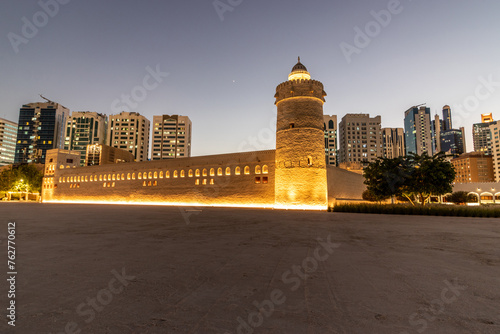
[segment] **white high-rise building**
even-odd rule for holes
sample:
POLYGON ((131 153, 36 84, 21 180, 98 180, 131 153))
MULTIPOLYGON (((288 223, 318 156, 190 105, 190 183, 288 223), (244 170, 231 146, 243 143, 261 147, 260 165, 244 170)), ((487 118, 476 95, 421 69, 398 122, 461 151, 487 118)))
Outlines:
POLYGON ((0 166, 8 165, 14 163, 15 157, 16 143, 18 127, 17 123, 4 119, 0 118, 0 166))
POLYGON ((495 182, 500 182, 500 122, 491 122, 489 126, 490 131, 491 135, 492 149, 493 167, 495 182))
POLYGON ((371 118, 369 114, 346 114, 342 119, 339 125, 339 136, 340 140, 339 151, 339 163, 360 163, 365 166, 374 161, 379 157, 383 157, 383 149, 381 125, 381 116, 371 118))
POLYGON ((325 140, 325 152, 326 164, 336 166, 338 162, 337 159, 337 115, 323 115, 324 122, 325 140))
POLYGON ((107 136, 107 144, 110 146, 126 150, 133 154, 136 161, 147 161, 149 154, 150 121, 145 117, 135 112, 123 112, 119 114, 109 116, 107 136))
POLYGON ((405 156, 405 145, 404 140, 405 136, 403 128, 382 128, 383 148, 383 155, 385 158, 392 159, 400 157, 405 156))
POLYGON ((172 115, 159 115, 153 117, 153 127, 152 150, 152 160, 157 160, 190 157, 191 155, 191 141, 192 123, 188 116, 172 115))

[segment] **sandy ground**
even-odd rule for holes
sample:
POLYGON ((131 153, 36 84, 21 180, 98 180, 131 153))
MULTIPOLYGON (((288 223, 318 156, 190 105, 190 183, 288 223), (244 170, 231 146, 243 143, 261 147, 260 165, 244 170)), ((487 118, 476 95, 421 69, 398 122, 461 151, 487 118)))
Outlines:
MULTIPOLYGON (((16 221, 17 240, 16 327, 7 326, 6 316, 8 286, 5 279, 0 282, 0 302, 4 320, 0 325, 0 333, 215 333, 220 334, 251 333, 389 333, 402 334, 425 333, 500 333, 500 225, 498 219, 366 215, 241 209, 120 206, 52 205, 16 203, 0 203, 2 264, 7 262, 7 222, 16 221)), ((8 270, 2 265, 5 277, 8 270)))

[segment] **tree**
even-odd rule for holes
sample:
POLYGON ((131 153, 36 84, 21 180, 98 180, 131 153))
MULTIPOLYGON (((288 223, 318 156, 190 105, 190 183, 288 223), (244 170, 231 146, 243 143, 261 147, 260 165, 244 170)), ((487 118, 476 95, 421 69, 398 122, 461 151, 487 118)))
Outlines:
POLYGON ((41 188, 43 180, 43 173, 38 170, 34 165, 19 165, 21 166, 11 168, 0 173, 0 191, 5 192, 9 191, 24 192, 41 192, 41 188))
POLYGON ((411 170, 407 160, 403 157, 392 159, 380 158, 370 164, 364 171, 365 183, 369 192, 377 198, 381 198, 381 200, 390 198, 393 196, 403 196, 405 188, 404 187, 411 176, 411 170))
POLYGON ((400 157, 392 159, 380 158, 370 164, 364 171, 365 183, 370 193, 380 198, 388 198, 394 196, 405 196, 414 206, 413 198, 418 196, 423 206, 431 195, 443 195, 452 192, 452 183, 455 177, 455 171, 452 164, 445 160, 443 155, 438 154, 432 157, 425 153, 421 155, 413 154, 406 157, 400 157))
POLYGON ((444 195, 453 191, 452 182, 454 181, 456 172, 453 166, 450 162, 446 161, 443 154, 439 153, 433 156, 429 156, 425 151, 422 155, 415 154, 411 154, 407 157, 413 167, 412 176, 407 185, 408 190, 418 195, 423 206, 431 195, 444 195))

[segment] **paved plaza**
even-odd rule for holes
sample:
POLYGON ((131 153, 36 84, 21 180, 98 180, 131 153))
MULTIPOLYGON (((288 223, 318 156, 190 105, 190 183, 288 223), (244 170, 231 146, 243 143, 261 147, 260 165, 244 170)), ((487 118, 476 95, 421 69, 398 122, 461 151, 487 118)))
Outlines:
MULTIPOLYGON (((413 216, 392 216, 318 212, 220 208, 195 208, 18 203, 0 203, 2 263, 7 263, 7 223, 16 221, 16 327, 8 326, 6 322, 8 282, 3 278, 0 284, 0 298, 3 320, 0 326, 0 333, 121 333, 195 333, 212 334, 262 333, 305 334, 342 333, 376 334, 451 333, 500 333, 500 225, 498 219, 413 216)), ((2 265, 5 277, 8 270, 2 265)))

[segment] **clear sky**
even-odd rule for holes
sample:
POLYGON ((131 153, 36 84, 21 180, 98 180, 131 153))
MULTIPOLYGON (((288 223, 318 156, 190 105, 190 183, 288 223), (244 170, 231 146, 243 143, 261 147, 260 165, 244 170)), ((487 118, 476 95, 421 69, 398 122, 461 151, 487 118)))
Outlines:
POLYGON ((274 148, 275 114, 274 97, 276 85, 283 82, 300 56, 313 78, 322 81, 328 94, 324 113, 338 115, 339 119, 347 113, 365 113, 382 116, 382 127, 403 127, 404 111, 416 104, 427 103, 434 114, 447 104, 453 107, 454 127, 465 126, 468 139, 468 151, 472 150, 471 132, 472 124, 480 121, 480 114, 493 112, 495 120, 500 118, 500 3, 496 0, 400 0, 343 0, 219 0, 217 10, 212 0, 105 0, 59 0, 57 9, 54 0, 1 0, 0 5, 0 81, 1 117, 16 121, 21 104, 40 101, 40 93, 74 111, 95 111, 110 115, 125 106, 148 117, 159 114, 179 114, 189 116, 193 123, 193 155, 200 155, 274 148), (127 105, 120 99, 133 92, 137 98, 127 105), (149 72, 156 72, 158 81, 150 78, 143 83, 149 72), (44 15, 41 3, 47 3, 44 15))

